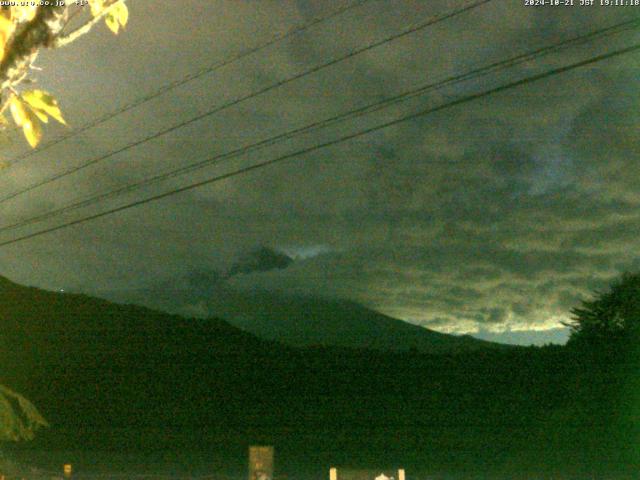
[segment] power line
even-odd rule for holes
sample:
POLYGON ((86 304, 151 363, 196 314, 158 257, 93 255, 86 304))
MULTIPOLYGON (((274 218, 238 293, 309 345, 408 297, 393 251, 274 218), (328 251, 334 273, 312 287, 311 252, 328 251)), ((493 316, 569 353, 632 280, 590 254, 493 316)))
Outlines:
POLYGON ((0 227, 0 233, 53 217, 79 208, 91 205, 100 201, 126 193, 148 185, 213 165, 229 159, 237 157, 257 149, 261 149, 292 138, 296 136, 329 126, 337 122, 354 118, 380 110, 392 105, 423 94, 429 91, 483 76, 496 71, 525 62, 577 45, 636 28, 640 23, 640 18, 629 20, 582 35, 578 36, 475 69, 469 72, 453 76, 437 82, 430 83, 365 106, 298 128, 283 133, 200 161, 123 186, 114 190, 95 195, 65 206, 4 226, 0 227))
POLYGON ((81 127, 48 142, 42 144, 39 148, 29 150, 9 161, 9 167, 27 158, 43 151, 66 140, 100 125, 111 119, 148 102, 172 90, 236 62, 251 55, 259 52, 288 38, 334 18, 348 11, 359 7, 372 0, 357 0, 350 4, 324 15, 316 17, 310 21, 298 26, 293 27, 256 46, 242 50, 225 59, 198 70, 165 85, 150 93, 122 106, 115 110, 95 119, 81 127))
POLYGON ((640 50, 640 43, 603 54, 515 81, 481 92, 464 96, 458 99, 390 121, 310 147, 305 148, 276 158, 219 175, 124 205, 41 230, 10 240, 0 242, 0 247, 16 243, 39 236, 126 210, 181 193, 243 174, 332 146, 414 119, 449 108, 498 93, 516 87, 531 83, 579 68, 622 55, 640 50))
POLYGON ((0 204, 10 200, 18 196, 82 170, 118 154, 153 140, 246 101, 329 67, 403 37, 417 32, 430 26, 459 15, 492 1, 493 0, 476 0, 476 1, 443 14, 432 17, 427 21, 366 45, 334 59, 283 79, 244 96, 235 99, 229 102, 150 135, 142 139, 128 144, 118 149, 95 158, 61 173, 55 174, 7 196, 0 198, 0 204))

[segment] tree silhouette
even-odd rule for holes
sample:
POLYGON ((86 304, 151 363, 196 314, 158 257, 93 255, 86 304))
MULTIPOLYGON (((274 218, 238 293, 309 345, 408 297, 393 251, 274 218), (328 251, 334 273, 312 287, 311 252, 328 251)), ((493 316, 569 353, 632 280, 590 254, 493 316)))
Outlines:
POLYGON ((625 273, 618 280, 614 281, 608 290, 603 292, 595 292, 595 298, 583 301, 580 307, 572 309, 573 320, 564 324, 572 329, 569 345, 597 348, 622 348, 626 349, 638 344, 640 337, 640 272, 638 273, 625 273))
POLYGON ((36 430, 42 427, 48 426, 47 422, 32 404, 26 398, 4 386, 0 384, 0 441, 11 441, 28 440, 32 439, 36 430))

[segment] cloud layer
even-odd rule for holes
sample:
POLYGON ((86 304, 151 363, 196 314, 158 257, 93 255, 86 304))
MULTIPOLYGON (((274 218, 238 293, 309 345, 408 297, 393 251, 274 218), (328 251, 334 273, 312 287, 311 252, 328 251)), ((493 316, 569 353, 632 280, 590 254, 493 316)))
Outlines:
MULTIPOLYGON (((573 305, 621 271, 640 267, 637 253, 640 246, 639 73, 637 56, 628 56, 456 107, 290 161, 115 216, 1 250, 2 272, 23 283, 97 291, 113 285, 135 287, 200 269, 229 271, 235 258, 258 245, 269 245, 299 259, 287 268, 238 270, 231 281, 240 288, 263 288, 349 298, 397 317, 446 332, 543 330, 556 327, 573 305)), ((473 12, 346 61, 108 160, 87 171, 2 205, 4 223, 122 184, 346 111, 419 85, 620 21, 625 9, 530 9, 508 2, 494 2, 473 12)), ((58 95, 72 125, 80 125, 174 79, 331 9, 325 2, 154 2, 134 1, 129 30, 116 39, 101 31, 82 44, 44 56, 41 82, 58 95)), ((0 189, 8 192, 90 158, 384 36, 451 7, 451 2, 371 2, 289 41, 231 65, 32 158, 1 174, 0 189)), ((448 88, 409 102, 150 189, 167 188, 295 150, 472 92, 637 41, 634 31, 541 59, 489 77, 448 88)), ((108 205, 139 197, 140 191, 108 205)), ((8 158, 22 146, 8 146, 8 158)))

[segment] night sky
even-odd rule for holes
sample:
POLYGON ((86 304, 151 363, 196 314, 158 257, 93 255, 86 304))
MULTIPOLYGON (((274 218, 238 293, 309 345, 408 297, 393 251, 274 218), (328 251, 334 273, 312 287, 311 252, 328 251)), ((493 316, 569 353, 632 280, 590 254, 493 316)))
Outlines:
MULTIPOLYGON (((140 288, 184 276, 195 270, 227 272, 238 259, 262 245, 287 254, 295 260, 286 268, 236 275, 226 281, 237 289, 259 288, 350 299, 392 316, 444 332, 477 334, 484 338, 520 343, 563 342, 567 333, 558 329, 572 307, 623 271, 639 269, 640 143, 640 57, 633 53, 460 105, 243 175, 0 249, 0 273, 21 284, 89 293, 140 288)), ((525 7, 522 1, 495 1, 300 79, 112 157, 64 178, 0 204, 1 226, 66 205, 77 200, 375 102, 404 91, 640 15, 640 7, 525 7)), ((192 73, 349 3, 341 1, 129 1, 130 23, 117 37, 102 24, 80 41, 62 50, 41 52, 38 85, 55 94, 72 130, 192 73)), ((182 121, 463 4, 450 1, 371 1, 277 44, 181 86, 111 120, 0 170, 1 197, 182 121)), ((33 225, 0 233, 0 240, 6 240, 328 140, 472 93, 638 42, 638 30, 631 30, 428 94, 378 112, 33 225)), ((9 163, 28 148, 22 138, 11 134, 12 141, 3 147, 3 160, 9 163)), ((63 126, 48 125, 44 142, 68 133, 63 126)))

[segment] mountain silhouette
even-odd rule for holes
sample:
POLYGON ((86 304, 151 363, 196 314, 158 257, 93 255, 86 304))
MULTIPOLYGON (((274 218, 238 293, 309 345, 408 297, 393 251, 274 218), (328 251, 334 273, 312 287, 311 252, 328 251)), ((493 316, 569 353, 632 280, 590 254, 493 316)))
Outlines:
POLYGON ((477 339, 467 335, 460 336, 442 333, 388 316, 352 301, 306 295, 296 295, 258 290, 243 290, 233 287, 215 272, 198 271, 174 280, 162 282, 144 289, 116 292, 104 292, 103 296, 119 301, 133 302, 176 314, 223 318, 231 324, 260 338, 280 342, 294 347, 328 346, 371 349, 390 352, 413 350, 424 353, 436 354, 488 348, 511 348, 507 345, 477 339))
MULTIPOLYGON (((522 468, 523 454, 537 467, 543 459, 549 472, 589 466, 612 468, 625 464, 626 449, 620 448, 632 433, 616 436, 609 432, 613 420, 603 413, 618 412, 617 369, 585 363, 564 347, 463 349, 437 355, 408 351, 387 352, 331 346, 296 348, 259 338, 216 318, 187 318, 129 304, 119 304, 84 295, 48 291, 19 285, 0 276, 0 383, 24 395, 36 405, 51 425, 22 448, 44 450, 52 459, 55 451, 183 452, 199 449, 218 461, 243 468, 247 444, 276 444, 279 468, 290 475, 314 468, 315 479, 325 477, 327 465, 411 465, 431 471, 498 467, 511 458, 515 472, 522 468), (601 443, 602 437, 610 440, 596 455, 590 446, 601 443)), ((307 308, 312 315, 354 312, 359 316, 367 314, 352 304, 299 299, 292 307, 278 306, 268 316, 278 316, 288 308, 307 308)), ((381 315, 377 331, 384 335, 389 321, 381 315)), ((216 275, 196 275, 191 280, 216 280, 216 275)), ((392 321, 389 336, 398 328, 392 321)))
POLYGON ((278 341, 292 346, 305 347, 317 345, 390 351, 402 351, 411 350, 435 354, 486 348, 508 348, 508 346, 484 341, 467 336, 458 336, 441 333, 385 315, 351 301, 309 296, 279 295, 266 292, 252 292, 243 294, 229 295, 223 299, 217 297, 209 302, 211 312, 223 317, 231 324, 264 339, 278 341))

